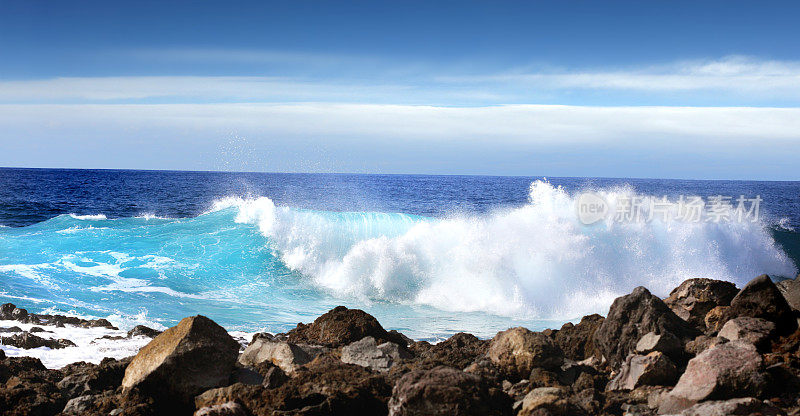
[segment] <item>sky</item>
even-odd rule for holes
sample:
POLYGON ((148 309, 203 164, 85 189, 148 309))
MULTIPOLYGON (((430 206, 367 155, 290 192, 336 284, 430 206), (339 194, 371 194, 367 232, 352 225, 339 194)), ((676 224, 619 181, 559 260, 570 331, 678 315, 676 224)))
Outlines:
POLYGON ((0 0, 0 166, 193 170, 517 175, 723 179, 800 180, 800 3, 795 2, 689 1, 474 1, 324 1, 192 2, 24 1, 0 0))

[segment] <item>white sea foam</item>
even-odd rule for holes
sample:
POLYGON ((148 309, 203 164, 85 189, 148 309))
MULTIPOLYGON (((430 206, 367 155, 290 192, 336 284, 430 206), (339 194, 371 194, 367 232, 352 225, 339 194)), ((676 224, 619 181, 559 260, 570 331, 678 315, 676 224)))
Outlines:
MULTIPOLYGON (((127 333, 123 330, 113 330, 105 328, 78 328, 69 325, 61 328, 53 326, 26 324, 15 321, 0 321, 0 327, 9 327, 16 326, 28 332, 34 325, 49 331, 34 334, 42 338, 59 339, 68 339, 75 343, 76 347, 69 347, 55 350, 45 347, 30 349, 23 349, 7 345, 0 346, 7 356, 29 356, 39 358, 47 368, 60 368, 68 364, 79 361, 98 363, 105 357, 110 357, 120 359, 136 354, 140 348, 148 343, 151 339, 144 337, 136 337, 117 340, 102 339, 102 336, 125 337, 127 333)), ((2 334, 9 337, 13 333, 2 334)))
POLYGON ((106 215, 102 214, 80 215, 72 213, 68 215, 74 219, 80 220, 84 220, 93 221, 106 220, 107 219, 106 215))
MULTIPOLYGON (((398 214, 316 212, 277 206, 268 198, 247 199, 228 198, 216 202, 212 211, 236 207, 236 222, 256 225, 285 265, 309 277, 315 284, 341 295, 355 296, 365 300, 373 299, 425 304, 452 311, 482 311, 519 318, 568 319, 595 312, 605 313, 613 299, 642 284, 662 297, 686 278, 705 277, 732 281, 741 286, 760 273, 795 276, 798 269, 777 246, 764 224, 745 222, 664 223, 660 222, 620 224, 609 220, 588 227, 580 223, 576 215, 575 196, 544 181, 535 181, 530 188, 529 203, 521 207, 496 211, 485 215, 457 216, 434 220, 398 214)), ((608 201, 636 196, 630 188, 594 189, 608 201)))

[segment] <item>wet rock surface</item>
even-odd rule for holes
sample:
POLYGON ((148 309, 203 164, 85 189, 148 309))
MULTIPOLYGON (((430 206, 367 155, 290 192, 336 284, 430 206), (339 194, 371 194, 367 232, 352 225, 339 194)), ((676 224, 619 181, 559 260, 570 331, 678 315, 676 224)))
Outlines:
MULTIPOLYGON (((129 331, 128 337, 103 342, 124 342, 129 337, 154 337, 134 358, 102 360, 98 365, 79 361, 56 370, 47 369, 36 358, 8 356, 0 350, 0 414, 7 415, 281 415, 672 415, 800 414, 800 329, 784 334, 779 328, 786 323, 785 310, 768 283, 760 278, 740 292, 725 306, 729 285, 697 278, 672 292, 675 299, 670 306, 641 287, 615 301, 605 319, 598 315, 585 316, 577 325, 565 324, 561 329, 536 332, 520 327, 502 331, 488 341, 461 332, 438 344, 411 341, 395 331, 386 331, 375 318, 358 309, 336 308, 309 324, 301 324, 287 334, 257 334, 251 339, 234 339, 210 319, 199 316, 188 318, 163 333, 140 327, 129 331), (688 320, 675 313, 676 306, 689 312, 688 320), (766 306, 765 298, 777 302, 766 306), (719 323, 715 330, 707 322, 719 323)), ((2 316, 14 317, 25 328, 41 317, 9 304, 0 306, 2 316)), ((58 323, 89 328, 106 326, 102 320, 86 321, 66 317, 56 318, 58 323)), ((24 338, 33 346, 45 332, 18 329, 3 336, 24 338)), ((30 351, 15 347, 9 354, 30 351)))

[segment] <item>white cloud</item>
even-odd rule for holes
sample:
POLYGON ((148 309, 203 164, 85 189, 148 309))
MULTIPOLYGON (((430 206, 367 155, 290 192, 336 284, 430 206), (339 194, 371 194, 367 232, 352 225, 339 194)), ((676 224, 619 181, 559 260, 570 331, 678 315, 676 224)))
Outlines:
POLYGON ((533 88, 554 89, 588 89, 650 91, 655 92, 713 90, 722 90, 736 93, 741 92, 771 94, 783 97, 796 96, 800 91, 800 62, 792 61, 763 61, 741 56, 732 56, 717 60, 691 61, 674 63, 668 65, 633 68, 612 71, 596 70, 529 71, 519 70, 496 74, 464 77, 441 77, 440 81, 458 84, 502 84, 515 83, 533 88))
POLYGON ((335 137, 400 138, 407 140, 446 141, 480 140, 514 143, 576 143, 616 141, 632 138, 701 138, 723 142, 757 138, 761 140, 800 141, 800 109, 786 108, 646 107, 592 107, 549 105, 517 105, 474 107, 449 107, 328 103, 262 104, 233 103, 229 104, 162 104, 8 105, 0 105, 0 126, 4 129, 38 126, 54 129, 133 127, 153 129, 216 131, 235 129, 248 132, 287 135, 335 137))
MULTIPOLYGON (((638 67, 612 71, 599 70, 521 70, 465 76, 445 75, 427 68, 398 70, 378 69, 368 74, 355 75, 346 69, 329 67, 342 64, 336 57, 274 54, 242 51, 229 51, 224 54, 230 58, 275 60, 301 66, 301 62, 314 62, 321 75, 291 76, 161 76, 65 77, 46 79, 0 81, 0 102, 17 103, 156 101, 179 103, 196 102, 286 102, 312 101, 395 104, 469 105, 546 102, 561 102, 566 96, 574 102, 575 93, 602 92, 607 105, 625 104, 625 98, 617 98, 613 93, 645 93, 651 102, 657 103, 660 95, 689 105, 700 96, 717 103, 733 96, 737 105, 753 103, 753 99, 800 101, 800 61, 767 61, 741 57, 730 57, 718 60, 683 62, 660 66, 638 67)), ((176 56, 188 55, 206 58, 222 52, 206 51, 175 51, 176 56)))

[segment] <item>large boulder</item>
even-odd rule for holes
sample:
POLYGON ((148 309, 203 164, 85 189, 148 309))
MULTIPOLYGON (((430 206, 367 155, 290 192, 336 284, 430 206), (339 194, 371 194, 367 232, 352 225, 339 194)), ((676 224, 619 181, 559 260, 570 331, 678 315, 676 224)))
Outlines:
POLYGON ((373 337, 367 337, 341 348, 341 362, 354 364, 369 368, 375 371, 386 372, 396 363, 404 359, 408 359, 412 357, 410 353, 397 344, 390 342, 386 342, 378 345, 373 337))
POLYGON ((794 279, 790 279, 781 281, 775 284, 791 308, 796 312, 800 312, 800 274, 794 279))
POLYGON ((239 357, 238 361, 241 365, 254 367, 265 362, 272 363, 288 374, 292 374, 301 366, 310 362, 319 355, 329 349, 325 347, 308 345, 304 344, 297 344, 285 341, 274 341, 265 337, 261 337, 254 340, 239 357))
POLYGON ((665 303, 680 317, 696 327, 704 330, 705 326, 704 318, 709 311, 717 306, 727 306, 739 291, 733 283, 724 281, 703 278, 687 279, 670 293, 669 297, 665 299, 665 303))
POLYGON ((390 416, 450 416, 479 415, 512 415, 512 410, 510 398, 500 390, 490 386, 478 376, 449 367, 441 366, 428 370, 420 370, 409 372, 401 378, 394 387, 388 407, 390 416))
POLYGON ((647 385, 670 385, 674 382, 678 375, 678 370, 674 363, 665 355, 658 351, 653 351, 646 355, 636 355, 632 354, 627 357, 620 370, 617 374, 608 384, 606 389, 610 391, 617 390, 632 390, 640 386, 647 385))
POLYGON ((767 379, 763 370, 763 359, 752 344, 741 341, 734 341, 713 347, 704 351, 689 361, 686 369, 673 390, 663 398, 659 407, 659 414, 670 414, 679 412, 701 401, 728 398, 758 396, 766 389, 767 379))
POLYGON ((789 335, 797 329, 797 321, 791 308, 777 287, 767 275, 761 275, 751 281, 735 296, 725 314, 724 322, 740 316, 760 318, 776 323, 778 335, 789 335))
POLYGON ((564 361, 563 353, 553 340, 543 334, 534 332, 522 327, 516 327, 498 333, 491 341, 486 356, 514 381, 527 377, 533 368, 538 367, 558 370, 564 361))
POLYGON ((718 336, 729 340, 730 341, 742 340, 763 348, 767 342, 773 337, 776 327, 775 323, 760 318, 744 317, 737 317, 726 322, 720 331, 718 336))
POLYGON ((402 345, 406 342, 398 333, 388 333, 373 316, 359 309, 349 309, 343 306, 338 306, 319 317, 311 324, 299 324, 288 333, 288 341, 298 344, 304 344, 321 345, 333 348, 339 347, 359 340, 367 336, 371 336, 381 342, 390 341, 402 345))
POLYGON ((564 353, 565 357, 577 361, 581 361, 595 355, 595 349, 593 335, 603 322, 604 318, 596 313, 592 315, 584 316, 578 324, 566 323, 562 327, 555 335, 554 340, 564 353))
POLYGON ((658 334, 669 333, 682 340, 693 339, 699 332, 679 317, 660 299, 652 294, 644 287, 636 287, 632 293, 615 299, 606 318, 594 334, 594 345, 613 367, 619 366, 628 354, 634 351, 637 344, 644 335, 650 332, 658 334))
POLYGON ((191 404, 195 395, 205 390, 228 383, 238 355, 239 345, 222 327, 206 317, 199 315, 182 319, 179 324, 163 332, 142 348, 127 367, 122 383, 123 388, 127 393, 134 389, 153 396, 166 399, 165 403, 173 403, 177 406, 191 404))

